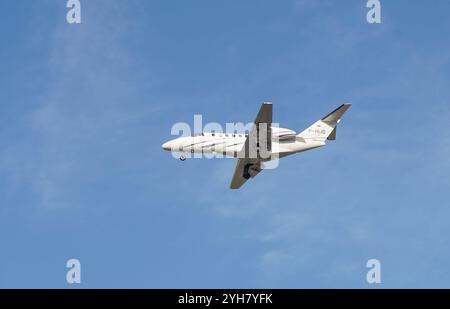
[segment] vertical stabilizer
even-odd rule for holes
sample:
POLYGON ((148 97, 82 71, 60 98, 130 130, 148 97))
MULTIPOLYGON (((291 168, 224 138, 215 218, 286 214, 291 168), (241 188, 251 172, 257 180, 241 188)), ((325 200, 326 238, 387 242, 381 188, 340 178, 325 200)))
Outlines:
POLYGON ((352 105, 347 103, 342 105, 324 117, 316 122, 305 130, 299 134, 297 136, 302 138, 307 141, 316 141, 335 140, 336 138, 336 133, 337 125, 340 121, 343 115, 352 105))

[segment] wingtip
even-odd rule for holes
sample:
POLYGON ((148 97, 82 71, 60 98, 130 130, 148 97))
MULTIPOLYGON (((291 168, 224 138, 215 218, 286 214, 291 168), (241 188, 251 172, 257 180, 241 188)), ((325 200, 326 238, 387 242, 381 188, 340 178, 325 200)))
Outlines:
POLYGON ((240 185, 236 186, 236 185, 232 183, 233 184, 230 184, 229 188, 232 190, 236 190, 240 188, 242 186, 240 185))

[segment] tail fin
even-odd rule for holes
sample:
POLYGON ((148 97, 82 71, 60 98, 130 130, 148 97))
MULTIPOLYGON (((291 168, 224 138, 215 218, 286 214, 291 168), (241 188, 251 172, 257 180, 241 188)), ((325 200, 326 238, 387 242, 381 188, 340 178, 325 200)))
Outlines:
POLYGON ((347 103, 343 104, 332 112, 320 120, 316 122, 297 136, 305 140, 321 141, 325 142, 325 140, 336 140, 336 131, 337 125, 343 115, 352 105, 347 103))

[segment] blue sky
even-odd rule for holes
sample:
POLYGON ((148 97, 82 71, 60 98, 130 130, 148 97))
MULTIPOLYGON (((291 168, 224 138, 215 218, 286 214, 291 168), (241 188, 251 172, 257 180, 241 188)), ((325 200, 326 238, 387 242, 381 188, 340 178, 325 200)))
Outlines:
POLYGON ((450 165, 450 54, 448 1, 382 1, 382 25, 371 25, 366 22, 366 1, 301 0, 289 1, 199 1, 98 0, 82 1, 82 25, 66 24, 66 0, 6 0, 0 2, 2 42, 0 52, 0 287, 73 288, 65 282, 67 260, 78 257, 82 265, 83 288, 375 288, 366 283, 366 261, 375 257, 382 262, 382 283, 379 287, 450 287, 450 207, 448 201, 450 165), (237 192, 228 189, 235 160, 192 160, 182 163, 160 148, 170 137, 171 126, 177 121, 193 122, 193 114, 202 114, 205 122, 252 122, 262 101, 274 101, 274 122, 299 131, 344 102, 354 103, 338 129, 338 140, 321 149, 283 159, 278 169, 265 171, 237 192))

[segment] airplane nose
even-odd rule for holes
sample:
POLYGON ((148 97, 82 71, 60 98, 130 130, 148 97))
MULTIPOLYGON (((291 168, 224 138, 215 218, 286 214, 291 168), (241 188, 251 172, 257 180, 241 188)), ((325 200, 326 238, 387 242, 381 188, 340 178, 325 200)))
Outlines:
POLYGON ((163 144, 162 147, 163 149, 169 151, 171 150, 171 146, 170 142, 167 142, 163 144))

